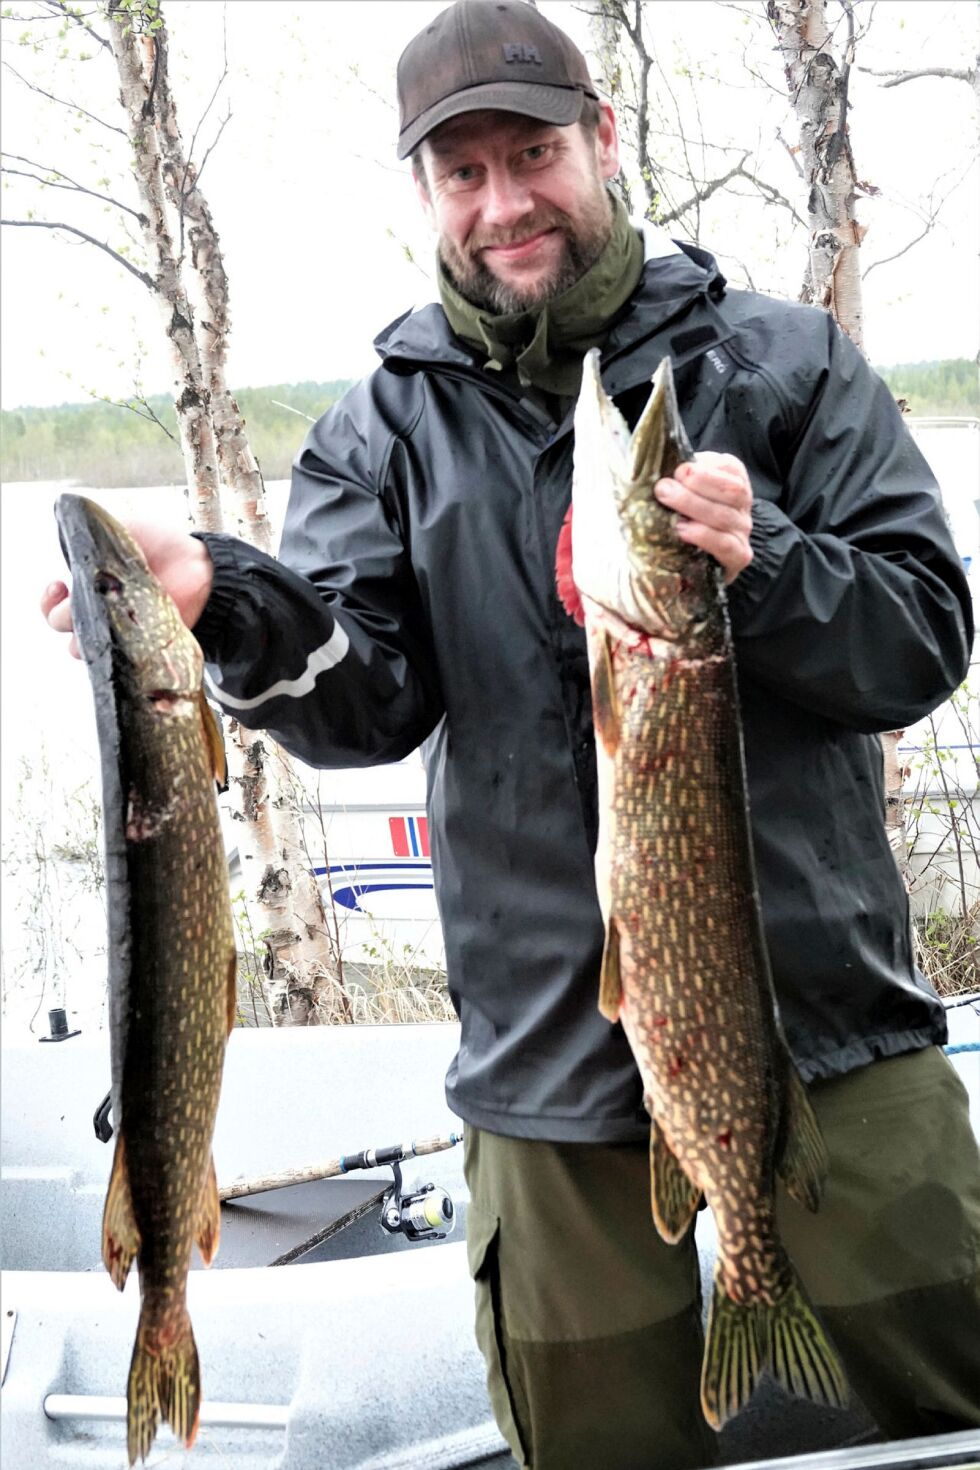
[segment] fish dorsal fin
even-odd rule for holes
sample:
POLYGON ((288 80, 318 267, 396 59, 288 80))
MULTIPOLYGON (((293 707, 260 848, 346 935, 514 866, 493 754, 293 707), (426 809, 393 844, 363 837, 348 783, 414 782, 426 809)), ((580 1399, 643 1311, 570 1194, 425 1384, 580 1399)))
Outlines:
POLYGON ((789 1194, 812 1212, 818 1209, 828 1168, 828 1160, 822 1134, 804 1085, 792 1061, 787 1057, 786 1117, 783 1149, 777 1167, 789 1194))
POLYGON ((680 1240, 688 1228, 697 1211, 701 1198, 701 1191, 689 1179, 669 1146, 659 1125, 651 1117, 650 1151, 652 1212, 655 1224, 662 1239, 672 1244, 680 1240))
POLYGON ((572 519, 573 507, 570 505, 563 522, 556 547, 555 567, 556 585, 560 601, 567 612, 580 627, 585 625, 585 612, 581 597, 574 580, 572 565, 572 519))
POLYGON ((217 718, 202 689, 198 695, 199 704, 205 741, 211 757, 211 764, 217 784, 223 788, 227 782, 227 764, 223 737, 217 718))

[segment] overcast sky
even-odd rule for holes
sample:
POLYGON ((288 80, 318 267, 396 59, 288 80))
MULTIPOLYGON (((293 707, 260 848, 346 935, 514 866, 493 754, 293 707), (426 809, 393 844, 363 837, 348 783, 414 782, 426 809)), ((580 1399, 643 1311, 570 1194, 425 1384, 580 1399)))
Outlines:
MULTIPOLYGON (((443 5, 425 0, 228 0, 164 0, 172 41, 172 72, 187 144, 221 73, 222 23, 227 14, 229 76, 196 141, 195 157, 202 158, 227 107, 232 114, 202 180, 222 241, 231 282, 233 325, 229 378, 236 387, 357 376, 373 367, 372 338, 386 322, 429 293, 431 247, 406 166, 395 160, 394 68, 399 51, 443 5)), ((171 379, 162 331, 149 297, 136 281, 99 250, 39 228, 2 231, 2 406, 84 400, 86 389, 124 395, 140 380, 147 392, 168 391, 171 379)), ((708 145, 748 139, 754 167, 803 206, 789 156, 775 129, 794 142, 794 123, 770 84, 781 77, 769 36, 755 29, 763 4, 722 7, 703 0, 647 0, 662 69, 658 85, 686 107, 696 97, 708 145), (747 40, 753 44, 761 79, 745 73, 739 56, 747 40)), ((852 76, 850 134, 861 177, 881 191, 860 204, 868 265, 899 250, 920 230, 915 209, 963 176, 977 124, 970 89, 952 80, 926 80, 884 91, 874 78, 852 76)), ((876 363, 976 354, 980 330, 977 265, 980 199, 975 168, 952 195, 940 226, 899 261, 872 269, 865 282, 867 349, 876 363)), ((78 124, 68 110, 37 98, 7 72, 2 101, 3 150, 67 172, 90 187, 101 177, 117 179, 125 160, 119 135, 78 124)), ((975 0, 878 0, 871 34, 857 58, 872 66, 968 65, 977 52, 975 0)), ((798 245, 779 244, 786 231, 773 212, 716 194, 702 238, 734 282, 746 266, 758 288, 795 295, 804 266, 798 245)), ((112 60, 97 56, 72 72, 16 43, 24 26, 3 22, 4 60, 49 90, 82 103, 118 128, 122 121, 112 60)), ((123 240, 116 213, 62 190, 27 193, 23 180, 5 182, 3 216, 65 219, 117 244, 123 240)), ((540 8, 587 46, 587 22, 575 4, 542 0, 540 8)))

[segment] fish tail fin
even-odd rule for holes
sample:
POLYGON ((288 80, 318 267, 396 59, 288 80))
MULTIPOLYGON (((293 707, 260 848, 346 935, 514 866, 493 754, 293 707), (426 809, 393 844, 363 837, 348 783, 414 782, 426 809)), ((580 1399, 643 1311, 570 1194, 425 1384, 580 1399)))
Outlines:
POLYGON ((206 1266, 210 1266, 218 1249, 220 1234, 220 1204, 213 1155, 209 1161, 208 1171, 204 1182, 196 1237, 196 1241, 202 1260, 206 1266))
POLYGON ((842 1363, 793 1269, 787 1261, 788 1285, 779 1302, 738 1304, 727 1295, 716 1272, 708 1324, 701 1385, 702 1407, 707 1420, 717 1431, 748 1403, 765 1368, 788 1393, 821 1405, 843 1409, 848 1401, 848 1391, 842 1363))
POLYGON ((788 1290, 774 1307, 763 1309, 766 1321, 766 1368, 787 1392, 821 1405, 844 1409, 848 1401, 847 1381, 840 1358, 796 1275, 792 1272, 788 1290))
POLYGON ((816 1211, 819 1205, 828 1169, 828 1158, 822 1134, 804 1085, 791 1059, 787 1056, 787 1076, 785 1138, 778 1164, 778 1171, 792 1197, 811 1211, 816 1211))
POLYGON ((134 1214, 130 1188, 124 1134, 118 1131, 109 1185, 103 1213, 102 1236, 102 1255, 105 1266, 114 1284, 120 1291, 124 1288, 129 1271, 140 1244, 140 1236, 134 1214))
POLYGON ((717 1431, 749 1402, 760 1378, 765 1358, 765 1330, 759 1319, 760 1309, 756 1303, 739 1304, 726 1294, 716 1267, 706 1335, 701 1384, 701 1403, 706 1422, 717 1431))
POLYGON ((127 1446, 130 1467, 138 1458, 145 1460, 151 1448, 161 1421, 165 1420, 188 1449, 193 1445, 199 1422, 201 1398, 199 1359, 190 1319, 185 1306, 174 1330, 163 1329, 149 1318, 148 1303, 144 1299, 129 1375, 127 1398, 127 1446))

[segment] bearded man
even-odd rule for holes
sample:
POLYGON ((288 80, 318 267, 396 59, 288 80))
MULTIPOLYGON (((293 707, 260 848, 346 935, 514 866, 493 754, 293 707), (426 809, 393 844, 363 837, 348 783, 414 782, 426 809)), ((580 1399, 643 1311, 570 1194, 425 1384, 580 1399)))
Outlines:
MULTIPOLYGON (((649 1219, 648 1117, 628 1043, 596 1010, 603 932, 592 867, 597 831, 595 755, 585 638, 555 596, 554 551, 570 496, 573 409, 587 349, 599 347, 604 385, 632 425, 662 357, 672 358, 682 416, 698 453, 655 491, 678 516, 677 535, 717 559, 729 588, 763 915, 783 1026, 825 1135, 831 1172, 817 1219, 781 1196, 778 1227, 859 1394, 886 1435, 903 1437, 980 1423, 980 1169, 962 1087, 942 1053, 944 1009, 913 964, 906 897, 884 833, 880 732, 914 722, 948 696, 965 676, 972 632, 969 594, 932 478, 885 387, 826 314, 728 288, 711 255, 630 220, 607 184, 619 170, 616 123, 570 38, 521 0, 458 0, 410 43, 399 62, 400 158, 410 158, 421 203, 438 236, 439 301, 403 316, 376 339, 382 365, 315 424, 297 458, 279 563, 231 537, 139 533, 151 562, 203 644, 216 697, 314 767, 344 767, 396 760, 423 747, 434 872, 461 1042, 447 1079, 448 1102, 465 1122, 469 1254, 493 1411, 520 1464, 539 1470, 675 1470, 713 1462, 718 1449, 698 1406, 702 1332, 694 1237, 665 1246, 649 1219)), ((54 627, 69 627, 64 585, 54 584, 42 603, 54 627)))

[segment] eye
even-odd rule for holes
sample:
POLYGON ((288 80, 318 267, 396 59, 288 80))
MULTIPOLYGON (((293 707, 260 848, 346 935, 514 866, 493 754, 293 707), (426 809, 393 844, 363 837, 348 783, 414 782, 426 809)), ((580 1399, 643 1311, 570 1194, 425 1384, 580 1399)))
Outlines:
POLYGON ((547 156, 548 150, 548 145, 544 144, 538 144, 530 147, 524 150, 524 155, 527 160, 531 162, 535 162, 543 160, 547 156))
POLYGON ((116 597, 121 595, 123 590, 122 583, 110 573, 101 570, 96 576, 94 582, 94 587, 99 596, 116 597))

